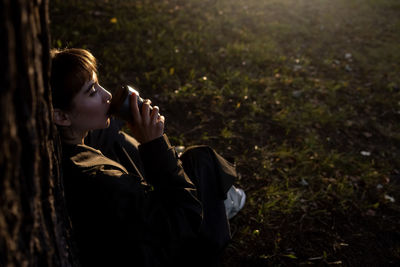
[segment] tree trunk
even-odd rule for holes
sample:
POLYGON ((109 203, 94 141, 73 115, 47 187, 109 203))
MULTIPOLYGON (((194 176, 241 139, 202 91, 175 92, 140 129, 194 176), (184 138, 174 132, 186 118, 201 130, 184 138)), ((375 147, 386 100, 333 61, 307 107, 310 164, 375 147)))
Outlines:
POLYGON ((0 266, 77 266, 72 249, 70 234, 70 225, 65 207, 60 168, 60 153, 56 145, 56 132, 51 115, 52 108, 49 81, 50 59, 49 55, 48 10, 48 0, 0 0, 0 56, 1 60, 0 69, 0 121, 1 125, 0 140, 0 266))

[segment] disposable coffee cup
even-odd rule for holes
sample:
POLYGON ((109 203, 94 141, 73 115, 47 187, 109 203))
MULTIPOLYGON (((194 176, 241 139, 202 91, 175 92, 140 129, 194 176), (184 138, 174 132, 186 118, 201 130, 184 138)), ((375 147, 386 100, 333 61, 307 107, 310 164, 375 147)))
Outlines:
MULTIPOLYGON (((130 106, 131 101, 130 99, 132 94, 137 94, 137 103, 139 108, 140 114, 142 110, 142 105, 144 100, 139 96, 139 92, 134 88, 128 85, 125 85, 118 88, 114 93, 112 97, 109 112, 109 114, 116 117, 126 121, 133 122, 133 118, 131 108, 131 104, 130 106)), ((150 105, 150 111, 152 108, 150 105)))

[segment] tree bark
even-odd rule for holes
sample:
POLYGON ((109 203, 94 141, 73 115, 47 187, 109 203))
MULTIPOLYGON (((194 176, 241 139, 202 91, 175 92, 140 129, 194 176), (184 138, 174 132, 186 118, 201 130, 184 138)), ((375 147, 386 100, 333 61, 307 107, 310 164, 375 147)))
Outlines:
POLYGON ((52 108, 49 82, 50 58, 49 54, 48 9, 48 0, 0 0, 0 56, 1 60, 0 69, 0 121, 1 125, 0 138, 0 266, 77 266, 70 237, 70 225, 65 207, 60 168, 60 152, 57 145, 57 136, 55 127, 52 121, 52 108))

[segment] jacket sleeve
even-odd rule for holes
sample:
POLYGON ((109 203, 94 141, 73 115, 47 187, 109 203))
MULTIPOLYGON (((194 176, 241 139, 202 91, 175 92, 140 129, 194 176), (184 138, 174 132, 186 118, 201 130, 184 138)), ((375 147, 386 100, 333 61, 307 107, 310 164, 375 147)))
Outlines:
POLYGON ((154 195, 158 202, 161 197, 162 207, 170 210, 174 210, 178 209, 185 212, 195 223, 193 224, 196 231, 201 222, 202 209, 200 201, 197 198, 197 192, 195 187, 185 172, 175 150, 170 144, 166 134, 164 136, 139 146, 140 155, 143 162, 146 180, 153 188, 153 190, 149 192, 149 195, 154 195))
POLYGON ((127 250, 125 254, 136 255, 145 266, 157 265, 178 257, 183 246, 197 237, 202 217, 202 209, 201 204, 196 197, 196 189, 185 173, 174 149, 169 145, 168 137, 164 136, 138 147, 144 166, 146 179, 149 185, 142 182, 138 176, 127 174, 110 166, 104 166, 91 175, 92 179, 91 183, 94 191, 93 195, 96 200, 94 214, 100 214, 101 226, 109 229, 107 240, 118 242, 118 249, 127 250))

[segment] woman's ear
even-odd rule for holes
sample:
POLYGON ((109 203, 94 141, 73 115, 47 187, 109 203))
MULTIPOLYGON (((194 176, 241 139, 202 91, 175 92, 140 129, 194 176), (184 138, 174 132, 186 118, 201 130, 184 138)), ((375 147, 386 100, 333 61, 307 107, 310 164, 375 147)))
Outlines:
POLYGON ((55 123, 60 126, 69 126, 71 125, 71 121, 67 113, 57 108, 55 108, 53 118, 55 123))

